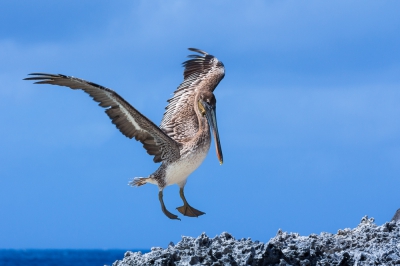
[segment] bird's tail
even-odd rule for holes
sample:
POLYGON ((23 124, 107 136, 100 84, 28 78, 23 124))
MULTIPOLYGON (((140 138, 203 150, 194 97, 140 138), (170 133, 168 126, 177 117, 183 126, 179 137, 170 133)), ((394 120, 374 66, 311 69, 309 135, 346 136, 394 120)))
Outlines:
POLYGON ((136 176, 133 180, 128 183, 128 185, 135 187, 136 186, 138 187, 146 184, 147 183, 149 178, 137 177, 136 176))

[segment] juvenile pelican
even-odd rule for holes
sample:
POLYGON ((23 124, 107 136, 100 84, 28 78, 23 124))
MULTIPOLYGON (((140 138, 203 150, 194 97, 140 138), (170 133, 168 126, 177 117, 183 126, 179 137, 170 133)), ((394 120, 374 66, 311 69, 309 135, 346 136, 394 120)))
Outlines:
POLYGON ((213 133, 217 154, 220 164, 224 162, 218 132, 216 116, 216 99, 213 92, 224 76, 225 72, 223 63, 213 56, 198 49, 190 48, 188 49, 202 55, 190 55, 188 60, 183 63, 184 68, 184 80, 174 93, 167 106, 160 127, 157 126, 133 107, 113 90, 81 79, 59 74, 32 73, 33 77, 24 78, 27 80, 36 80, 35 84, 48 84, 64 86, 74 89, 80 89, 89 94, 102 107, 106 108, 105 112, 120 131, 128 138, 134 138, 142 143, 148 154, 153 155, 153 161, 157 163, 161 162, 160 167, 153 173, 147 177, 134 178, 129 184, 133 186, 139 186, 149 183, 157 185, 159 189, 159 199, 163 213, 171 219, 180 219, 166 209, 163 199, 163 191, 166 186, 177 184, 180 188, 180 195, 184 205, 176 209, 185 216, 196 217, 205 214, 189 205, 184 194, 184 189, 188 176, 203 162, 210 147, 211 140, 210 131, 213 133))

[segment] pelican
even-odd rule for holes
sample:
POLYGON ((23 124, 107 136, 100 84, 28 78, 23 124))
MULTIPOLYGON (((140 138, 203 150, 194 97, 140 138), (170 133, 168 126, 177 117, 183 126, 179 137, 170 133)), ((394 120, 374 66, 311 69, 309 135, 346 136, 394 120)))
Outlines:
POLYGON ((148 154, 154 156, 153 161, 161 164, 155 172, 146 177, 136 177, 128 184, 137 187, 150 183, 158 186, 159 191, 158 195, 162 211, 168 218, 180 220, 178 216, 168 211, 163 200, 163 191, 165 187, 174 184, 178 184, 180 196, 184 205, 176 209, 185 216, 196 217, 205 214, 189 205, 184 194, 184 189, 189 175, 198 168, 205 158, 209 150, 211 142, 211 131, 214 137, 217 157, 220 163, 224 163, 216 119, 216 99, 213 92, 225 74, 224 64, 213 56, 199 49, 189 48, 190 51, 196 52, 201 55, 188 55, 190 59, 184 62, 184 80, 175 91, 173 96, 169 100, 160 127, 156 125, 132 106, 114 91, 92 82, 70 76, 59 74, 31 73, 32 77, 25 78, 24 80, 34 80, 36 84, 47 84, 65 86, 74 89, 81 89, 92 97, 102 107, 106 108, 106 113, 120 132, 130 139, 134 138, 142 143, 148 154))

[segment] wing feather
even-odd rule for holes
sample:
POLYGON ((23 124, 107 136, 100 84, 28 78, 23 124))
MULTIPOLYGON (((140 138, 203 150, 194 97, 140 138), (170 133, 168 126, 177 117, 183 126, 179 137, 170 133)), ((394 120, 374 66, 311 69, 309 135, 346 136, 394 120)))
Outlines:
POLYGON ((177 160, 180 156, 180 144, 168 136, 158 127, 152 122, 133 107, 114 91, 98 84, 69 76, 58 74, 32 73, 33 77, 24 78, 27 80, 34 80, 36 84, 47 84, 65 86, 74 89, 81 89, 92 97, 94 101, 99 102, 99 106, 106 108, 105 112, 120 131, 124 135, 129 138, 134 138, 142 143, 148 154, 153 155, 153 162, 159 162, 166 160, 177 160))
POLYGON ((202 54, 200 55, 190 55, 187 57, 192 58, 183 63, 184 68, 184 80, 176 90, 172 98, 168 100, 168 104, 161 123, 160 128, 167 134, 178 142, 186 138, 193 136, 198 130, 198 120, 194 109, 195 103, 194 104, 195 93, 201 90, 205 90, 214 91, 218 84, 223 78, 225 74, 224 64, 214 56, 195 48, 188 48, 192 51, 202 54), (181 119, 183 113, 186 119, 182 119, 181 119), (193 119, 187 119, 189 117, 193 119))

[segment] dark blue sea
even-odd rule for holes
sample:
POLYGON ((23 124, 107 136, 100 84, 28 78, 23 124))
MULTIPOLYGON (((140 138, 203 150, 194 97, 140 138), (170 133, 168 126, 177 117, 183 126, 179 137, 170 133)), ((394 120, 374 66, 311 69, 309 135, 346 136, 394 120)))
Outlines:
MULTIPOLYGON (((22 250, 14 249, 0 249, 0 266, 97 266, 112 265, 117 260, 123 260, 124 254, 127 250, 103 250, 67 249, 20 249, 22 250)), ((149 250, 140 250, 143 253, 149 252, 149 250)), ((139 250, 130 250, 134 252, 139 251, 139 250)))

